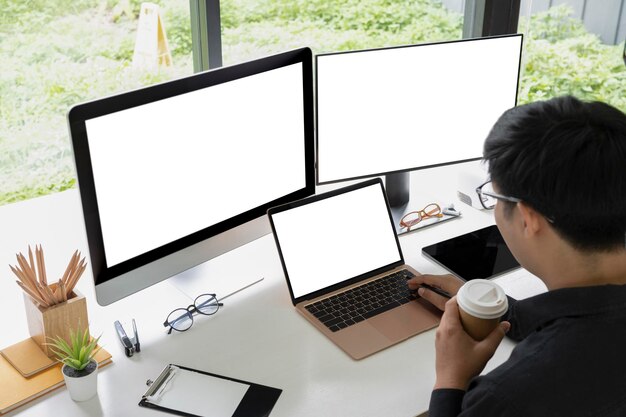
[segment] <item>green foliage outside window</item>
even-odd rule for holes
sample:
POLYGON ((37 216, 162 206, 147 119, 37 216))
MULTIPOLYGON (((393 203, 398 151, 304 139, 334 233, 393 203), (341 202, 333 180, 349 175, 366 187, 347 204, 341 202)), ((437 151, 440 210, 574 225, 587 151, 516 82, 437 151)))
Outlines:
MULTIPOLYGON (((153 2, 160 4, 174 63, 173 68, 162 68, 156 73, 135 70, 131 66, 140 0, 0 0, 0 164, 0 205, 73 187, 76 181, 65 116, 70 107, 77 103, 192 73, 189 3, 185 0, 162 0, 153 2)), ((316 53, 455 39, 461 38, 462 15, 448 11, 438 0, 221 0, 222 38, 225 65, 307 45, 316 53)), ((607 101, 626 112, 626 70, 622 58, 623 45, 613 46, 603 45, 595 35, 588 33, 580 21, 570 17, 571 10, 561 5, 532 17, 525 43, 519 102, 524 103, 564 94, 573 94, 583 99, 607 101)))
MULTIPOLYGON (((67 127, 66 113, 74 104, 192 73, 190 49, 184 48, 184 56, 178 55, 179 45, 175 38, 170 44, 177 67, 162 69, 157 73, 136 70, 131 67, 140 2, 110 2, 95 0, 34 0, 28 1, 0 0, 0 60, 2 67, 0 74, 0 205, 72 188, 76 183, 73 158, 67 127)), ((190 32, 188 2, 177 1, 164 12, 164 19, 176 20, 185 31, 190 32)))
POLYGON ((430 41, 457 39, 461 37, 463 16, 458 13, 450 12, 438 0, 335 0, 331 1, 319 0, 221 0, 224 63, 227 64, 307 45, 316 53, 359 49, 408 44, 430 41))
POLYGON ((570 17, 572 11, 569 7, 562 5, 531 17, 529 35, 525 38, 523 71, 520 84, 519 100, 520 104, 549 98, 566 94, 572 94, 582 99, 591 101, 596 100, 606 102, 626 112, 626 67, 622 55, 624 45, 604 45, 597 36, 586 31, 581 21, 570 17))

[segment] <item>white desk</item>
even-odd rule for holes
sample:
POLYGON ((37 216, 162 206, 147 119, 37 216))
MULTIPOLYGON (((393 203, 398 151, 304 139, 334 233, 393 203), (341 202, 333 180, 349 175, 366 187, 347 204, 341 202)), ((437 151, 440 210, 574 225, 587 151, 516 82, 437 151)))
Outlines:
MULTIPOLYGON (((189 305, 197 293, 188 296, 166 281, 106 307, 99 306, 95 300, 91 273, 89 267, 77 287, 87 296, 91 332, 95 335, 102 333, 101 343, 113 356, 113 363, 100 371, 98 397, 83 403, 73 403, 64 387, 9 414, 24 416, 159 416, 164 414, 137 406, 148 378, 154 378, 166 364, 173 363, 283 389, 271 416, 414 416, 426 411, 434 379, 434 329, 360 361, 354 361, 317 331, 293 309, 272 235, 262 238, 202 265, 207 274, 206 291, 211 291, 211 281, 232 279, 242 276, 265 277, 264 281, 228 299, 216 315, 196 317, 194 326, 187 332, 167 335, 162 323, 172 309, 189 305), (126 357, 114 331, 113 321, 137 320, 142 351, 131 358, 126 357)), ((0 316, 4 318, 0 340, 1 348, 29 337, 21 292, 7 265, 15 263, 15 252, 24 252, 29 244, 41 243, 45 250, 48 274, 61 274, 74 249, 88 254, 78 191, 73 190, 0 208, 0 266, 3 271, 0 281, 0 316)), ((418 197, 422 206, 432 201, 453 202, 464 213, 461 218, 405 235, 400 238, 406 262, 423 273, 444 273, 443 269, 421 256, 421 248, 425 245, 492 224, 493 215, 475 210, 457 201, 455 193, 456 173, 461 165, 412 173, 413 200, 418 197)), ((519 298, 542 291, 542 283, 525 271, 519 270, 498 279, 508 293, 519 298)), ((491 369, 507 358, 514 344, 506 339, 486 368, 491 369)))

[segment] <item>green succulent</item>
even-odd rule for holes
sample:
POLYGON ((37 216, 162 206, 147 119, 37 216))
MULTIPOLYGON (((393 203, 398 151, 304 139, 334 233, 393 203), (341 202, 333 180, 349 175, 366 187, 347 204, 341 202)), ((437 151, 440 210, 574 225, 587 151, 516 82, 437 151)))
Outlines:
POLYGON ((84 332, 70 330, 70 343, 58 336, 55 338, 49 338, 53 341, 48 344, 52 346, 51 350, 58 356, 60 362, 79 371, 85 368, 102 347, 97 347, 100 336, 95 339, 91 339, 89 333, 88 328, 85 328, 84 332))

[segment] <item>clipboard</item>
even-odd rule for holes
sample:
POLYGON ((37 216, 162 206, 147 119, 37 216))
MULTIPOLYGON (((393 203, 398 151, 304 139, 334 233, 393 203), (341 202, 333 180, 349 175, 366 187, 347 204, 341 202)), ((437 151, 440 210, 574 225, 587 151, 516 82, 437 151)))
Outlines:
POLYGON ((138 405, 182 416, 197 417, 264 417, 269 415, 283 390, 266 386, 172 364, 168 364, 162 371, 156 380, 147 382, 149 386, 138 405))

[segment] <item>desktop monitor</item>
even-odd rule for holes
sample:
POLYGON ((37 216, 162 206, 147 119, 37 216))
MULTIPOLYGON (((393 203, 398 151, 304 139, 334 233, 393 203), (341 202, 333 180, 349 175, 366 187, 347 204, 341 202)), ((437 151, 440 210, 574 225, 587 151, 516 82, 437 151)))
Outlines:
POLYGON ((321 54, 316 56, 317 184, 323 184, 388 174, 386 188, 391 206, 403 206, 408 202, 408 174, 403 174, 409 171, 480 159, 484 140, 495 122, 504 111, 516 105, 522 42, 522 34, 366 50, 321 54), (389 174, 401 179, 400 188, 392 187, 389 174))
POLYGON ((314 166, 312 53, 308 47, 228 67, 217 69, 75 106, 70 110, 68 118, 98 304, 106 305, 271 232, 266 215, 267 208, 315 194, 314 166))

